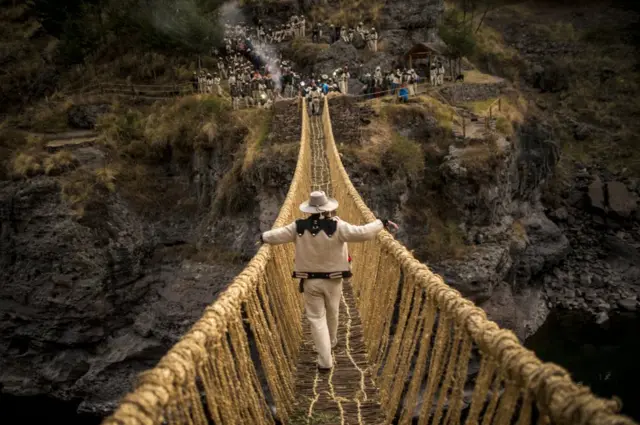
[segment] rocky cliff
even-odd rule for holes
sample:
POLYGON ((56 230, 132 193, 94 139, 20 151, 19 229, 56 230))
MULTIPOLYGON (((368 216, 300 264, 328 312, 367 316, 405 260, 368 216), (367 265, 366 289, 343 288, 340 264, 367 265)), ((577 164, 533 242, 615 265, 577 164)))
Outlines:
POLYGON ((100 190, 86 206, 80 218, 65 195, 65 176, 43 176, 22 180, 0 182, 0 375, 2 392, 15 395, 48 395, 62 400, 83 399, 79 411, 106 414, 129 388, 137 373, 154 365, 159 359, 201 315, 203 310, 241 269, 244 259, 255 252, 254 240, 261 227, 270 226, 293 173, 299 137, 299 116, 297 104, 284 102, 273 114, 276 125, 266 138, 263 149, 246 174, 239 174, 230 189, 243 199, 231 215, 213 209, 222 176, 232 172, 235 159, 244 155, 242 132, 235 136, 235 157, 215 144, 212 148, 196 150, 190 161, 175 163, 171 160, 154 176, 156 189, 163 193, 164 203, 142 209, 119 187, 114 191, 100 190), (278 161, 270 161, 270 149, 282 150, 288 142, 294 146, 287 155, 280 152, 278 161))
POLYGON ((420 143, 425 154, 426 167, 421 177, 413 180, 401 172, 402 164, 397 164, 395 168, 369 169, 348 153, 350 145, 366 146, 370 142, 366 140, 367 128, 380 119, 369 103, 358 105, 337 98, 332 104, 331 110, 336 142, 346 147, 343 159, 359 191, 378 215, 394 216, 404 227, 397 237, 425 260, 425 252, 434 253, 426 245, 450 238, 452 234, 460 234, 462 254, 445 257, 437 255, 427 264, 443 276, 448 283, 484 308, 499 324, 512 329, 523 339, 532 334, 544 322, 548 309, 542 286, 535 284, 535 279, 561 261, 569 251, 569 242, 562 232, 545 214, 541 200, 541 187, 548 178, 558 160, 558 150, 549 128, 532 118, 518 127, 513 137, 462 142, 451 137, 450 131, 439 127, 438 121, 428 114, 404 114, 393 123, 395 131, 420 143), (427 213, 435 203, 447 210, 451 220, 443 230, 436 227, 435 210, 427 213), (487 150, 492 144, 495 151, 487 157, 487 150))

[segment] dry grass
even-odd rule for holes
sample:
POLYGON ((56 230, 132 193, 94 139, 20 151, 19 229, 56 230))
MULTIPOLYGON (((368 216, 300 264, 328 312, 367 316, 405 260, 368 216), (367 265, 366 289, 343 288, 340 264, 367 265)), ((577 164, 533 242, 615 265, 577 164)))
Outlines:
POLYGON ((230 107, 228 99, 212 96, 188 96, 174 101, 158 104, 147 110, 134 109, 115 103, 112 107, 112 112, 101 117, 98 122, 97 129, 100 135, 99 140, 103 145, 125 158, 155 162, 162 161, 169 146, 173 156, 188 160, 196 148, 207 148, 226 140, 219 140, 218 125, 226 121, 230 107))
POLYGON ((502 79, 493 75, 483 73, 477 70, 472 70, 468 71, 463 71, 464 77, 464 82, 472 84, 489 84, 498 83, 502 81, 502 79))
POLYGON ((31 177, 42 174, 43 170, 42 162, 41 158, 37 155, 23 152, 19 152, 14 158, 11 164, 11 173, 15 176, 24 178, 31 177))
POLYGON ((68 151, 62 150, 52 155, 48 156, 44 159, 43 164, 44 171, 46 175, 56 175, 72 169, 77 166, 78 162, 73 153, 68 151))
POLYGON ((434 97, 425 95, 421 95, 416 98, 424 108, 425 107, 437 120, 440 126, 444 128, 451 129, 454 124, 461 125, 460 119, 455 110, 452 106, 434 97))
POLYGON ((513 123, 523 123, 528 109, 527 103, 523 96, 516 92, 501 96, 498 98, 491 98, 479 101, 467 102, 461 105, 480 117, 487 117, 491 116, 496 118, 496 129, 505 136, 512 136, 514 133, 513 123))
POLYGON ((62 132, 68 129, 68 112, 75 102, 68 98, 57 101, 41 101, 34 106, 27 109, 24 113, 20 115, 16 124, 24 128, 28 128, 33 131, 40 132, 62 132))
POLYGON ((581 36, 578 31, 574 28, 573 24, 569 22, 556 21, 556 22, 541 24, 535 24, 532 26, 537 36, 551 41, 574 42, 578 40, 581 36))
POLYGON ((310 13, 311 22, 320 22, 331 23, 335 25, 342 25, 354 27, 360 22, 364 22, 366 26, 370 24, 375 26, 379 24, 385 4, 383 0, 353 0, 349 1, 341 1, 337 8, 334 4, 328 5, 320 4, 313 7, 310 13))
POLYGON ((501 34, 494 29, 484 24, 479 31, 475 34, 476 44, 476 51, 472 59, 475 64, 492 65, 498 68, 503 76, 514 82, 518 83, 522 64, 521 59, 518 53, 514 48, 507 46, 501 34))
POLYGON ((512 231, 512 235, 517 239, 528 243, 529 241, 528 235, 525 227, 520 220, 514 220, 511 227, 512 231))
POLYGON ((107 194, 115 191, 115 179, 117 172, 111 168, 105 167, 93 171, 80 168, 71 173, 61 177, 60 181, 62 186, 62 198, 76 214, 79 218, 84 216, 87 206, 94 202, 104 202, 107 194))
POLYGON ((464 233, 460 230, 456 221, 452 219, 443 219, 443 214, 434 212, 429 209, 427 222, 428 234, 420 254, 430 261, 440 261, 446 259, 460 259, 468 252, 469 248, 465 243, 464 237, 464 233))
POLYGON ((514 133, 514 128, 511 121, 508 119, 502 116, 501 116, 496 119, 496 130, 502 134, 506 136, 512 136, 514 133))
POLYGON ((394 132, 391 143, 384 157, 386 164, 386 168, 391 170, 404 172, 411 180, 417 180, 424 169, 424 153, 420 144, 397 133, 394 132))
POLYGON ((268 110, 254 109, 249 109, 245 110, 237 111, 234 114, 238 120, 246 125, 248 129, 248 133, 245 139, 246 151, 242 167, 242 173, 246 172, 253 164, 261 148, 264 141, 268 135, 271 129, 272 111, 268 110))
POLYGON ((319 54, 329 48, 329 45, 324 43, 314 43, 308 42, 306 38, 298 37, 292 41, 290 49, 287 53, 291 60, 300 66, 304 67, 305 66, 312 65, 316 60, 319 54))
POLYGON ((460 154, 461 165, 464 166, 475 179, 481 180, 485 177, 492 178, 495 169, 504 156, 504 151, 498 145, 496 137, 485 139, 483 143, 466 147, 460 154))

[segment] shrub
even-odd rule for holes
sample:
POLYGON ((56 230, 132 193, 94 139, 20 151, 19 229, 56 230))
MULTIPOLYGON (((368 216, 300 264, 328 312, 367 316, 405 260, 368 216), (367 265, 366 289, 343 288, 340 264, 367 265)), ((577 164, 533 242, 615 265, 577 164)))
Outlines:
POLYGON ((62 199, 66 201, 79 217, 83 217, 87 206, 92 203, 99 202, 103 202, 107 193, 115 191, 115 180, 117 172, 112 168, 107 167, 92 171, 80 168, 61 179, 62 187, 61 195, 62 199))
POLYGON ((317 60, 318 55, 323 51, 329 48, 329 44, 319 43, 313 43, 307 42, 305 38, 298 37, 292 41, 289 54, 292 60, 299 65, 303 67, 313 65, 317 60))
POLYGON ((41 159, 38 155, 23 152, 18 152, 15 156, 11 164, 11 172, 14 176, 23 178, 32 177, 43 173, 43 167, 41 159))
POLYGON ((501 116, 496 119, 496 130, 505 135, 506 136, 510 136, 514 134, 514 130, 511 121, 506 118, 502 116, 501 116))
POLYGON ((50 175, 56 175, 71 169, 77 165, 77 160, 71 152, 62 150, 56 153, 45 158, 43 164, 45 174, 50 175))
POLYGON ((434 261, 440 261, 446 259, 457 259, 462 257, 467 252, 468 248, 465 244, 464 234, 453 219, 443 219, 443 214, 438 214, 430 212, 427 219, 428 233, 421 254, 425 256, 427 260, 434 261))
POLYGON ((396 132, 394 132, 391 144, 383 161, 388 169, 392 174, 398 171, 403 170, 409 178, 416 180, 424 168, 424 153, 421 146, 416 142, 400 135, 396 132))
POLYGON ((115 192, 115 188, 116 174, 117 174, 113 168, 103 167, 105 168, 100 168, 95 171, 96 182, 111 192, 115 192))

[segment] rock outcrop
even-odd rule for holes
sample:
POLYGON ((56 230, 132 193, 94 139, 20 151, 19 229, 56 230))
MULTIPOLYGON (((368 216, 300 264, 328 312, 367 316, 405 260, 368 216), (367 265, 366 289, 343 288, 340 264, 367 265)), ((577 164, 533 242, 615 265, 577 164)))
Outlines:
MULTIPOLYGON (((99 415, 108 414, 127 391, 138 373, 153 366, 201 315, 203 310, 242 268, 243 258, 255 254, 255 235, 263 228, 270 227, 283 200, 294 170, 297 149, 273 161, 259 156, 255 165, 247 170, 246 180, 232 181, 234 192, 246 200, 232 216, 211 214, 211 206, 220 188, 219 183, 232 169, 236 156, 220 143, 195 152, 191 161, 176 163, 170 156, 154 176, 154 189, 163 195, 163 203, 140 207, 118 182, 115 192, 100 189, 87 203, 80 217, 64 193, 65 176, 42 176, 26 180, 0 181, 0 348, 0 387, 4 393, 15 395, 46 395, 62 400, 82 400, 78 410, 99 415)), ((276 125, 263 143, 267 146, 299 140, 299 112, 295 103, 286 103, 273 113, 276 125)), ((235 150, 243 149, 244 132, 230 124, 233 128, 219 130, 227 146, 235 150)), ((91 171, 90 164, 79 164, 91 171)))
MULTIPOLYGON (((429 236, 429 221, 421 217, 419 210, 426 207, 425 202, 440 202, 458 218, 457 224, 466 241, 466 253, 460 258, 432 262, 428 265, 452 286, 487 310, 491 318, 512 329, 523 339, 532 334, 543 322, 549 311, 542 285, 535 283, 538 278, 562 261, 570 249, 568 241, 558 226, 545 215, 541 200, 541 187, 548 178, 558 160, 558 150, 547 128, 533 118, 521 125, 512 141, 489 137, 466 144, 451 141, 448 151, 437 157, 437 164, 431 156, 426 180, 410 182, 397 173, 387 174, 378 170, 367 169, 350 155, 344 154, 343 159, 355 185, 375 212, 392 216, 408 231, 398 233, 398 238, 410 248, 419 251, 429 236), (435 188, 440 197, 420 201, 419 196, 435 188)), ((369 123, 376 119, 375 114, 365 105, 354 105, 337 97, 331 100, 333 129, 337 144, 361 146, 368 142, 361 137, 369 123)), ((447 137, 430 114, 407 114, 396 120, 394 131, 421 143, 425 151, 438 151, 437 144, 447 137)))
POLYGON ((572 248, 564 261, 543 277, 544 288, 550 307, 589 313, 596 322, 605 323, 612 312, 635 311, 639 308, 640 290, 640 229, 636 209, 639 194, 636 179, 622 179, 598 170, 577 169, 575 181, 562 192, 560 204, 549 215, 567 236, 572 248))

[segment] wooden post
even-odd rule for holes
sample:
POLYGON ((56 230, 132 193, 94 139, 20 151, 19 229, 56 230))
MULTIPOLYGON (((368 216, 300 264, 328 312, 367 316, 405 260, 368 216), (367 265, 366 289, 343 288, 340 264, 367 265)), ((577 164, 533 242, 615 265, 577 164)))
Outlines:
POLYGON ((412 69, 413 68, 412 63, 412 56, 410 53, 409 58, 409 69, 412 69))
POLYGON ((463 116, 463 138, 467 139, 466 138, 466 117, 463 116))
POLYGON ((498 101, 498 105, 499 111, 502 111, 501 106, 501 98, 499 98, 498 101))

